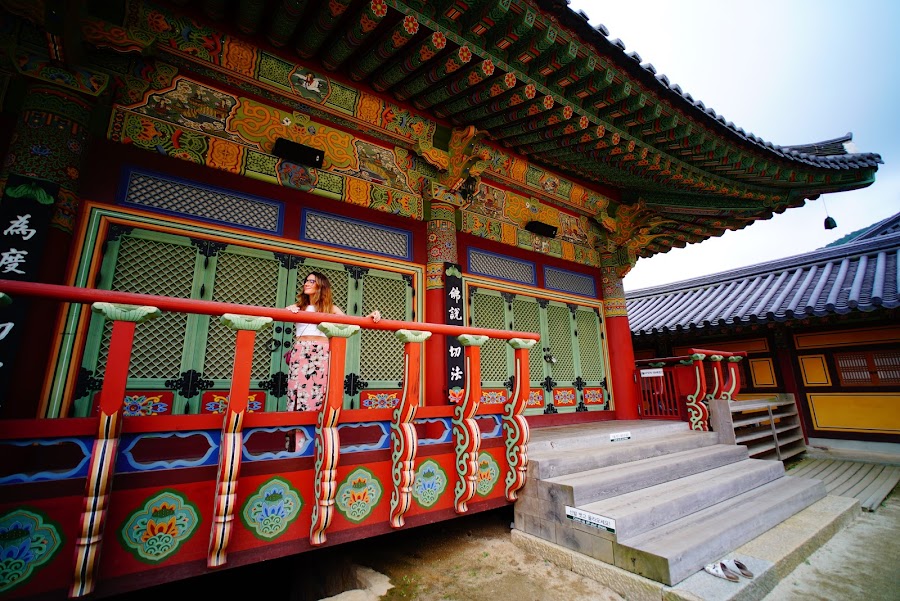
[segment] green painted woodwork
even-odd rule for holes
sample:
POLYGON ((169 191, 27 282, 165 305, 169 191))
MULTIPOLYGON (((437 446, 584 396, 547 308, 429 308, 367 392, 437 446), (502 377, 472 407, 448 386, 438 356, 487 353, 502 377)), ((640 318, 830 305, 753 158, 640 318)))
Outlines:
MULTIPOLYGON (((100 288, 259 306, 283 307, 293 303, 300 284, 313 269, 325 273, 332 284, 335 302, 351 315, 366 315, 377 307, 387 319, 413 320, 413 289, 401 274, 345 267, 337 263, 310 258, 295 267, 288 267, 270 251, 232 245, 210 252, 185 237, 138 229, 109 242, 105 255, 100 288)), ((197 413, 203 390, 228 390, 233 366, 235 336, 231 322, 206 316, 166 313, 159 319, 137 328, 127 388, 137 390, 173 390, 172 382, 191 369, 207 382, 196 394, 187 397, 176 391, 174 413, 197 413)), ((368 388, 399 388, 402 377, 402 343, 388 331, 362 330, 361 335, 350 340, 347 352, 347 373, 355 373, 368 381, 368 388)), ((282 356, 293 340, 293 324, 277 322, 271 335, 260 333, 255 339, 251 377, 252 389, 286 367, 282 356)), ((89 329, 82 367, 102 379, 108 353, 111 325, 97 314, 89 329)), ((76 400, 76 415, 87 415, 93 394, 76 400)), ((266 411, 284 410, 286 399, 267 396, 266 411)), ((252 323, 243 318, 241 329, 264 327, 271 320, 252 323)), ((345 397, 346 407, 359 407, 358 395, 345 397)), ((333 335, 343 335, 340 326, 333 335)))
MULTIPOLYGON (((515 294, 477 288, 471 295, 469 310, 471 324, 475 327, 491 327, 541 333, 541 340, 531 348, 529 355, 530 385, 532 389, 542 388, 547 378, 553 381, 556 388, 574 387, 579 404, 583 401, 583 393, 578 387, 578 382, 584 387, 605 387, 606 371, 605 350, 599 316, 595 308, 555 301, 541 300, 523 293, 515 294), (555 357, 556 363, 545 361, 544 356, 548 352, 555 357)), ((513 373, 513 344, 497 345, 491 339, 481 348, 483 388, 502 388, 513 373)), ((559 408, 558 412, 574 412, 577 406, 559 408)), ((543 409, 527 409, 526 414, 542 413, 543 409)), ((550 403, 552 395, 545 391, 545 402, 550 403)))

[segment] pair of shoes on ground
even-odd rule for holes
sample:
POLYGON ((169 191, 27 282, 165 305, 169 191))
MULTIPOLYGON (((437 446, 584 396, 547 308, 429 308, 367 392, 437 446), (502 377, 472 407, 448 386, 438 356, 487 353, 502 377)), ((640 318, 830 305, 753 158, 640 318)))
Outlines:
POLYGON ((728 580, 732 582, 738 582, 741 576, 750 579, 754 577, 753 573, 747 568, 747 566, 738 560, 729 558, 721 561, 709 564, 704 567, 704 571, 714 576, 728 580))

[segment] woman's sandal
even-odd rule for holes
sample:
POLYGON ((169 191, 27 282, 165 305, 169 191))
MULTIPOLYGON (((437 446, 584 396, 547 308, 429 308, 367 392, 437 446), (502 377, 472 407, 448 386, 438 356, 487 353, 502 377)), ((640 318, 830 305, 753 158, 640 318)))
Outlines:
POLYGON ((728 569, 724 563, 720 562, 709 564, 704 567, 704 571, 714 576, 728 580, 732 582, 737 582, 740 580, 737 574, 728 569))
POLYGON ((721 562, 725 567, 725 568, 734 573, 737 573, 746 578, 752 579, 755 575, 748 569, 746 565, 738 560, 729 558, 724 560, 721 562))

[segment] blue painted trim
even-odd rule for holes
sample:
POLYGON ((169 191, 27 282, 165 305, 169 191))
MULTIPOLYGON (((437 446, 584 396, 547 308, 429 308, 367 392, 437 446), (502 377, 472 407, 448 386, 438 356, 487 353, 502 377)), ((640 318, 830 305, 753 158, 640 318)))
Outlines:
POLYGON ((284 203, 261 197, 237 192, 226 188, 221 188, 204 184, 195 181, 175 177, 165 174, 132 167, 123 169, 116 197, 116 204, 172 216, 186 218, 218 225, 226 225, 240 229, 272 235, 283 235, 285 216, 285 208, 284 203), (168 210, 137 203, 133 203, 126 200, 131 178, 135 174, 143 175, 149 177, 205 190, 215 193, 231 196, 275 206, 278 210, 277 225, 276 230, 257 228, 224 220, 213 219, 175 211, 168 210))
POLYGON ((562 292, 596 300, 597 296, 596 279, 592 276, 578 272, 571 271, 545 265, 543 266, 544 284, 544 288, 550 290, 562 292), (590 280, 592 290, 591 295, 586 295, 575 291, 556 288, 547 285, 547 275, 548 269, 560 273, 569 274, 590 280))
POLYGON ((508 256, 490 252, 482 249, 474 248, 469 247, 467 251, 467 271, 470 273, 516 283, 537 286, 537 274, 536 263, 514 258, 508 256), (472 268, 472 252, 500 258, 504 260, 519 264, 530 266, 532 279, 530 281, 524 281, 501 277, 496 274, 479 272, 472 268))
POLYGON ((251 428, 243 431, 243 437, 244 447, 242 453, 243 460, 250 462, 257 461, 279 459, 294 458, 314 455, 313 449, 313 445, 315 438, 315 428, 312 426, 299 426, 296 428, 285 428, 281 427, 267 428, 251 428), (250 436, 256 432, 283 432, 287 435, 291 435, 295 429, 303 430, 305 436, 305 440, 304 444, 293 452, 286 450, 280 450, 276 452, 272 452, 268 451, 257 454, 252 454, 247 450, 246 443, 250 436))
POLYGON ((395 228, 361 220, 352 219, 339 215, 306 209, 303 209, 301 214, 300 235, 300 240, 323 245, 375 255, 404 260, 408 261, 412 261, 412 236, 411 232, 399 228, 395 228), (365 248, 349 245, 336 244, 316 239, 311 239, 307 237, 307 215, 319 215, 329 219, 343 221, 360 225, 372 229, 393 232, 403 235, 406 240, 406 247, 405 256, 401 257, 393 254, 381 253, 365 248))
POLYGON ((16 483, 28 483, 46 481, 58 481, 77 477, 82 478, 87 475, 89 461, 91 454, 92 440, 73 438, 60 438, 49 440, 31 440, 5 441, 0 444, 19 447, 42 446, 53 446, 67 442, 73 443, 81 449, 83 456, 76 467, 66 471, 43 471, 29 474, 23 473, 16 473, 0 478, 0 485, 16 483))
POLYGON ((218 431, 195 431, 124 435, 122 439, 122 450, 119 455, 116 467, 116 473, 152 471, 186 467, 197 467, 217 464, 219 452, 219 439, 222 432, 218 431), (147 463, 142 463, 136 460, 131 452, 139 440, 146 438, 170 438, 174 436, 180 438, 186 438, 197 435, 204 437, 210 446, 201 458, 192 460, 180 459, 168 461, 154 461, 147 463))

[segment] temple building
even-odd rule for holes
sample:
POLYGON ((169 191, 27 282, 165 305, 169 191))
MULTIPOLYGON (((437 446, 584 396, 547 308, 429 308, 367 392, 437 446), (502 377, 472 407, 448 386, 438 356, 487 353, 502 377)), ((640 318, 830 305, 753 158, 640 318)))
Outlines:
MULTIPOLYGON (((0 549, 23 560, 0 578, 0 593, 14 598, 118 592, 226 568, 511 504, 525 483, 529 429, 642 419, 640 389, 635 384, 635 350, 671 353, 669 344, 649 343, 622 284, 635 261, 745 227, 828 194, 871 186, 882 158, 874 153, 848 154, 840 144, 778 146, 728 121, 560 0, 4 0, 0 5, 0 155, 0 219, 3 231, 0 268, 0 444, 9 464, 0 477, 0 549), (299 318, 285 312, 312 271, 328 275, 341 315, 320 326, 333 341, 327 405, 321 412, 288 412, 286 356, 299 318), (294 431, 300 445, 284 449, 285 433, 294 431), (385 319, 377 325, 364 318, 377 308, 385 319)), ((727 350, 747 350, 750 390, 802 391, 783 376, 778 333, 743 333, 727 350)), ((855 430, 870 427, 811 394, 806 405, 855 430)), ((812 343, 800 367, 821 379, 833 355, 812 343)), ((812 418, 809 437, 834 429, 812 418)), ((814 280, 785 274, 795 284, 814 280)))

